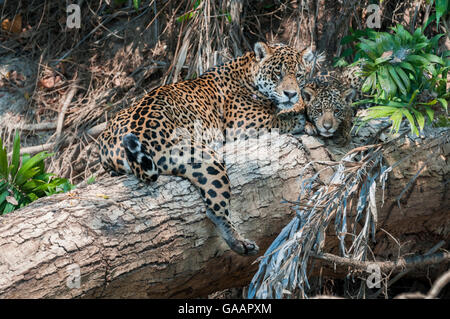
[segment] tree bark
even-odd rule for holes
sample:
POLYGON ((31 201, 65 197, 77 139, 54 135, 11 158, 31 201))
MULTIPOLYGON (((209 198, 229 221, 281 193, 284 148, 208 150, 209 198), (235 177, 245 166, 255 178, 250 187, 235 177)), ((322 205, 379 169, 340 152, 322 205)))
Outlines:
MULTIPOLYGON (((257 269, 256 257, 242 257, 232 252, 216 232, 213 225, 207 218, 200 194, 188 181, 178 177, 163 176, 153 185, 145 185, 133 177, 103 178, 95 183, 70 192, 41 199, 22 209, 0 218, 0 298, 183 298, 201 297, 219 290, 247 285, 257 269)), ((282 200, 297 200, 301 185, 299 178, 303 166, 312 160, 332 160, 331 148, 315 137, 283 135, 277 138, 268 153, 279 155, 274 159, 261 156, 260 146, 240 143, 227 145, 227 165, 232 187, 232 218, 240 232, 248 238, 256 241, 262 254, 279 232, 294 216, 289 204, 282 200)), ((380 208, 380 225, 393 236, 405 237, 418 236, 416 243, 408 246, 410 252, 419 252, 427 246, 431 247, 441 240, 448 241, 450 229, 448 186, 449 167, 448 163, 449 143, 430 152, 419 151, 393 170, 385 194, 385 203, 380 208), (427 164, 421 174, 403 195, 400 210, 395 199, 427 159, 427 164)), ((408 137, 398 142, 399 146, 384 156, 390 164, 422 146, 409 143, 408 137)), ((381 240, 373 249, 382 255, 389 250, 381 240)), ((327 179, 330 175, 324 172, 322 179, 327 179)), ((325 251, 334 251, 332 245, 325 251)), ((315 174, 312 168, 307 175, 315 174)))

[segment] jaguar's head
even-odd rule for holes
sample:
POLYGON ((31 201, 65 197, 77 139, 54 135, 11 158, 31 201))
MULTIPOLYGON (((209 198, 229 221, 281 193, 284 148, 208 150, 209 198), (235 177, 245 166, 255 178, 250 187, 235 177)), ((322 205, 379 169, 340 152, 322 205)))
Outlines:
MULTIPOLYGON (((271 45, 261 42, 257 42, 254 47, 255 59, 255 65, 253 75, 254 85, 258 91, 273 101, 279 110, 291 109, 300 99, 302 85, 305 83, 305 79, 314 63, 314 55, 309 48, 301 52, 291 47, 280 44, 271 45)), ((315 62, 317 65, 324 59, 320 55, 315 62)))
POLYGON ((330 82, 309 82, 302 89, 302 97, 305 103, 306 107, 307 116, 314 126, 319 134, 325 137, 331 137, 337 130, 342 122, 348 119, 352 112, 350 104, 355 95, 356 91, 352 88, 348 89, 341 89, 338 84, 334 84, 330 82))

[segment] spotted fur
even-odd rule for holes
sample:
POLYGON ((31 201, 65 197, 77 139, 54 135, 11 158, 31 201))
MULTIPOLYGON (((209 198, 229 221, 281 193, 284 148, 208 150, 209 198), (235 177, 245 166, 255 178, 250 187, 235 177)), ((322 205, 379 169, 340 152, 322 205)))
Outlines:
POLYGON ((242 138, 259 129, 278 129, 283 133, 289 132, 298 133, 303 131, 305 120, 303 115, 295 111, 278 117, 279 111, 289 110, 301 103, 300 95, 306 74, 310 73, 309 62, 310 52, 300 52, 288 46, 257 43, 253 51, 222 65, 212 69, 195 79, 162 86, 151 91, 138 103, 121 111, 109 122, 107 127, 99 138, 101 161, 105 169, 115 174, 133 173, 140 179, 147 182, 154 182, 160 174, 181 176, 187 179, 198 188, 207 206, 207 214, 231 249, 242 255, 252 255, 258 253, 258 246, 238 233, 230 221, 230 182, 224 165, 212 145, 222 134, 227 134, 234 138, 242 138))

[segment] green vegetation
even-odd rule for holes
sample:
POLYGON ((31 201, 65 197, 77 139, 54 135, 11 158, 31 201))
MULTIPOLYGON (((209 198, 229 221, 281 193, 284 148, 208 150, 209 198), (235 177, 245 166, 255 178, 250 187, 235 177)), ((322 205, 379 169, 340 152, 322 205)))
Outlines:
POLYGON ((75 187, 66 179, 62 178, 58 178, 53 174, 45 171, 44 160, 54 154, 45 152, 41 152, 32 157, 28 154, 24 154, 20 161, 20 139, 17 131, 14 139, 12 156, 10 161, 8 161, 7 150, 3 146, 3 142, 0 137, 0 215, 9 213, 14 210, 25 206, 36 199, 54 194, 69 191, 75 187))
MULTIPOLYGON (((450 93, 446 91, 448 71, 450 67, 450 49, 438 54, 438 41, 444 34, 438 34, 430 39, 425 36, 424 31, 430 23, 443 17, 446 12, 436 11, 425 24, 423 28, 419 27, 412 34, 400 24, 392 28, 392 33, 384 32, 378 32, 368 29, 351 31, 349 36, 343 38, 341 44, 356 42, 354 46, 345 50, 339 58, 335 59, 335 66, 347 66, 346 58, 354 55, 353 64, 361 65, 363 80, 362 91, 368 98, 354 104, 362 104, 369 103, 376 106, 368 108, 368 114, 362 120, 361 125, 372 119, 385 117, 389 117, 392 122, 392 130, 398 132, 403 119, 406 118, 411 128, 411 132, 417 135, 422 131, 426 123, 433 123, 435 111, 442 111, 448 116, 448 101, 450 93)), ((447 6, 440 1, 436 1, 436 9, 446 10, 447 6)), ((440 120, 440 125, 446 121, 440 120)))

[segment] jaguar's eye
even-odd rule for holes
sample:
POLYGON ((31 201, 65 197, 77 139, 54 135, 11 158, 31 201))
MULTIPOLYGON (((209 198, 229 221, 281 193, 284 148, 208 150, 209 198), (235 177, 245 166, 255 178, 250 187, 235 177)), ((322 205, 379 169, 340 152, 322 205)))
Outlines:
POLYGON ((277 71, 273 71, 275 72, 273 73, 275 78, 278 80, 279 80, 281 76, 281 73, 278 69, 277 71))
POLYGON ((335 109, 334 112, 335 115, 337 115, 341 112, 337 109, 335 109))

